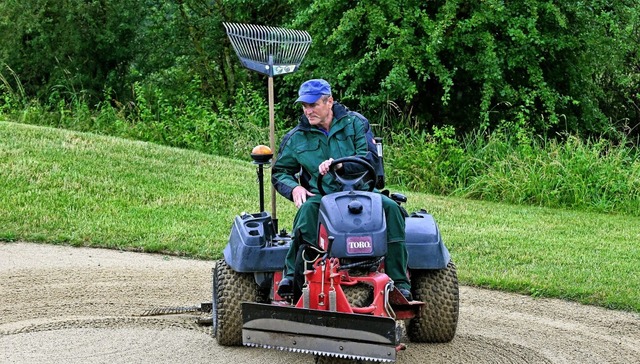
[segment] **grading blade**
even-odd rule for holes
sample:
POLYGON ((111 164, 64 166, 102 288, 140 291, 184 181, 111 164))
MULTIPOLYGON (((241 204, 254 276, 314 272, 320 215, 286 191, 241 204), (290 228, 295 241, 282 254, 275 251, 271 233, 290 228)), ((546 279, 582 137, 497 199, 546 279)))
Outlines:
POLYGON ((366 360, 381 362, 392 362, 396 360, 396 347, 398 347, 398 338, 395 320, 385 317, 377 317, 368 315, 352 314, 265 304, 249 303, 242 303, 243 317, 243 344, 249 346, 254 346, 349 359, 366 360))

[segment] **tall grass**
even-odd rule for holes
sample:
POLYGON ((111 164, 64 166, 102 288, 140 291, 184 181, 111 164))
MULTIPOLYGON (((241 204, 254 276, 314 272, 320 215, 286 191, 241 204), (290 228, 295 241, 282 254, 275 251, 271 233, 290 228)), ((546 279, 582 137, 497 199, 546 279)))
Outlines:
POLYGON ((388 168, 394 170, 390 182, 405 185, 414 190, 491 201, 551 207, 572 208, 596 212, 619 213, 640 217, 640 150, 624 140, 614 143, 605 139, 583 140, 572 135, 557 139, 547 139, 539 137, 520 138, 500 132, 489 134, 473 133, 458 141, 450 128, 435 128, 431 133, 408 129, 400 133, 393 134, 393 143, 386 158, 388 168))
POLYGON ((25 90, 18 76, 12 68, 8 65, 4 63, 3 68, 9 73, 11 77, 7 78, 4 71, 0 69, 0 113, 10 112, 13 110, 18 110, 24 108, 24 102, 26 99, 25 90), (15 80, 12 83, 11 79, 15 80))
POLYGON ((122 104, 112 97, 110 90, 105 90, 102 101, 95 105, 89 105, 82 92, 67 90, 61 85, 52 92, 46 105, 35 100, 29 100, 9 90, 8 86, 0 87, 0 96, 12 101, 0 105, 0 114, 11 120, 27 124, 53 127, 120 137, 135 140, 146 141, 168 146, 194 150, 243 159, 250 158, 245 151, 258 144, 268 144, 268 105, 259 103, 260 95, 250 88, 240 88, 236 96, 237 107, 230 107, 215 100, 204 99, 195 79, 187 88, 187 92, 180 95, 166 95, 162 89, 148 85, 134 84, 132 90, 136 102, 122 104), (12 100, 20 100, 20 106, 10 106, 19 104, 12 100))
POLYGON ((461 169, 479 170, 483 172, 465 176, 468 181, 464 186, 455 190, 454 194, 466 197, 514 203, 554 207, 574 208, 599 212, 617 212, 636 216, 640 216, 640 154, 637 148, 627 146, 623 143, 615 144, 603 139, 585 141, 573 136, 568 136, 563 141, 535 138, 527 145, 512 145, 500 137, 477 138, 465 144, 465 149, 471 157, 461 169))

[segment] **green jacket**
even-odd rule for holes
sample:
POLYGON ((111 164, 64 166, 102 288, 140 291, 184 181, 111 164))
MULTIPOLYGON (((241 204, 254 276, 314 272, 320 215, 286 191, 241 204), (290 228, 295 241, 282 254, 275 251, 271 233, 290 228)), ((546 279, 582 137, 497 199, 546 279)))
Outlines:
MULTIPOLYGON (((330 158, 336 159, 351 156, 358 156, 364 159, 376 168, 380 163, 378 157, 372 148, 373 142, 373 136, 370 132, 368 122, 362 115, 350 111, 342 105, 335 102, 332 109, 334 117, 328 135, 318 128, 309 124, 308 120, 304 115, 300 117, 298 125, 285 135, 280 145, 276 162, 272 169, 272 182, 278 192, 285 197, 292 200, 292 190, 300 184, 312 193, 319 193, 317 186, 318 170, 320 163, 330 158)), ((339 191, 339 187, 333 178, 326 174, 323 178, 323 188, 328 193, 339 191)), ((350 173, 360 168, 353 163, 345 165, 345 173, 350 173)))

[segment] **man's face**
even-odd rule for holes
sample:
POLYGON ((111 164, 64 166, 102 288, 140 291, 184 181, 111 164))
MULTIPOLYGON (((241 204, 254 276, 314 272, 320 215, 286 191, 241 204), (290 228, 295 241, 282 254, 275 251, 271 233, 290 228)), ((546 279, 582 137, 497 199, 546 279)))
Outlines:
POLYGON ((332 96, 323 96, 315 102, 311 104, 307 103, 302 103, 303 112, 308 119, 310 124, 316 126, 320 126, 328 130, 332 120, 333 116, 332 112, 333 100, 332 96))

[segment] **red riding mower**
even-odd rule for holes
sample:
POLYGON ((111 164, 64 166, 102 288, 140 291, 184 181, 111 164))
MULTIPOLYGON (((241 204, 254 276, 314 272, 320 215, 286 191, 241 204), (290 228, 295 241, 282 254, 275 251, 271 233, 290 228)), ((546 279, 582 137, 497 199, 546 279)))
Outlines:
MULTIPOLYGON (((277 293, 288 248, 293 238, 285 231, 277 232, 270 214, 264 211, 252 214, 244 213, 235 218, 223 258, 217 262, 213 272, 213 297, 212 310, 213 332, 219 345, 242 345, 277 349, 314 354, 318 363, 357 360, 379 362, 394 362, 398 351, 406 348, 401 339, 423 343, 451 342, 455 334, 458 318, 459 294, 456 270, 433 217, 423 210, 409 214, 404 210, 406 225, 406 245, 409 257, 408 264, 413 298, 410 302, 403 296, 383 270, 385 255, 387 251, 385 218, 380 193, 373 191, 373 182, 366 192, 354 188, 369 176, 375 179, 375 169, 360 158, 350 157, 334 160, 330 174, 343 185, 342 191, 323 195, 319 212, 318 233, 318 246, 308 248, 300 254, 304 258, 303 286, 300 294, 292 300, 281 297, 277 293), (353 180, 337 174, 335 166, 340 163, 358 163, 366 169, 365 173, 353 180)), ((390 197, 399 204, 406 201, 405 196, 393 193, 390 197)), ((318 185, 322 186, 321 176, 318 185)))

